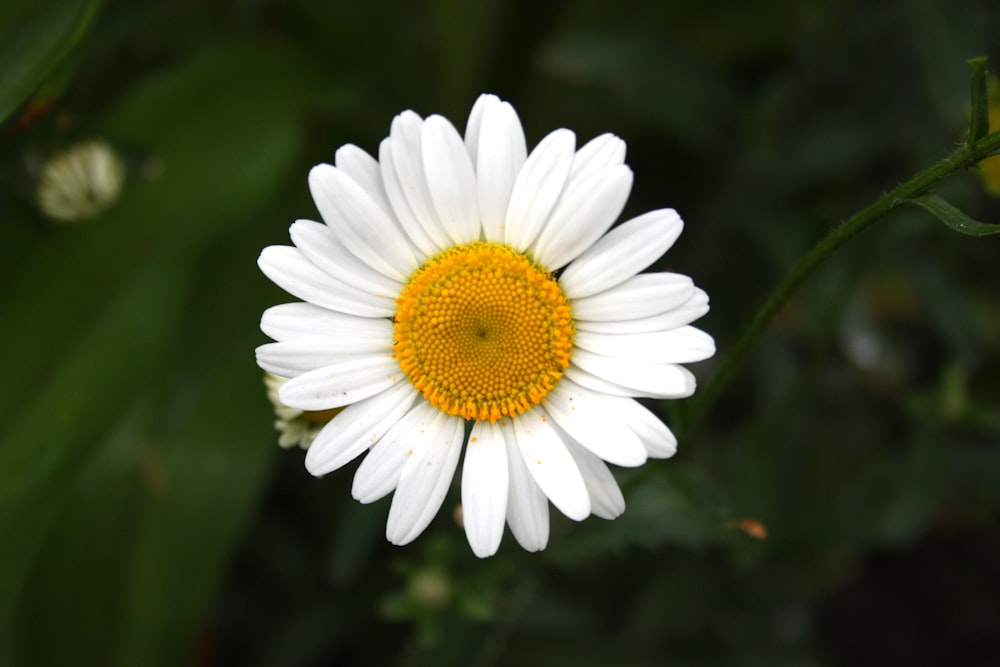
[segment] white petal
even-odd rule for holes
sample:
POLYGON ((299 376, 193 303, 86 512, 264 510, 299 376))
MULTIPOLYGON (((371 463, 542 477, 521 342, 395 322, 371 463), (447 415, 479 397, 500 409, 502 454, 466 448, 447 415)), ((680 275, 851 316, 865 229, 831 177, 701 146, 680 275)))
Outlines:
MULTIPOLYGON (((393 140, 387 137, 380 143, 379 160, 386 194, 396 218, 417 250, 421 260, 438 252, 443 247, 431 237, 412 209, 399 181, 393 157, 393 140)), ((439 239, 441 243, 446 243, 446 238, 441 230, 439 239)))
POLYGON ((370 338, 355 334, 337 340, 321 339, 308 339, 271 343, 259 346, 256 351, 257 363, 262 369, 285 378, 291 378, 322 367, 345 362, 359 357, 382 356, 392 356, 392 337, 370 338))
POLYGON ((462 448, 464 436, 464 420, 440 411, 438 416, 417 439, 413 446, 413 453, 404 463, 389 511, 386 530, 386 538, 395 545, 405 545, 420 535, 440 509, 454 475, 462 448))
POLYGON ((652 264, 676 241, 683 227, 680 217, 673 209, 662 209, 647 213, 623 223, 599 239, 568 266, 560 277, 559 282, 567 298, 576 299, 593 295, 622 283, 652 264))
MULTIPOLYGON (((391 167, 395 172, 401 192, 414 216, 428 237, 441 249, 450 246, 449 237, 437 216, 428 188, 423 159, 422 134, 423 120, 415 112, 407 111, 400 114, 393 120, 390 133, 391 145, 391 167)), ((388 190, 389 177, 385 176, 387 191, 392 201, 392 192, 388 190)), ((387 166, 383 160, 383 173, 387 166)))
POLYGON ((437 216, 449 237, 455 244, 463 244, 480 239, 481 233, 477 186, 474 168, 464 143, 454 126, 442 116, 435 115, 426 119, 422 127, 422 144, 423 162, 429 191, 437 216))
POLYGON ((283 404, 302 410, 324 410, 348 405, 381 392, 398 382, 404 381, 404 375, 395 359, 388 355, 380 355, 359 358, 319 368, 300 375, 286 382, 279 390, 279 399, 283 404))
POLYGON ((689 324, 706 314, 709 310, 709 300, 707 294, 699 288, 695 288, 690 297, 682 304, 661 314, 633 319, 600 321, 596 320, 583 320, 577 319, 575 322, 577 329, 601 333, 620 334, 641 333, 668 330, 689 324))
POLYGON ((504 243, 523 253, 529 248, 545 224, 562 192, 572 166, 575 143, 575 135, 568 129, 558 129, 546 136, 527 158, 514 184, 505 220, 504 243))
POLYGON ((343 466, 374 445, 397 422, 408 412, 419 394, 408 384, 401 382, 378 394, 348 406, 332 420, 325 425, 306 452, 305 466, 314 477, 324 475, 343 466))
POLYGON ((294 296, 311 303, 345 313, 366 317, 391 317, 395 311, 394 299, 365 292, 334 278, 306 259, 298 249, 287 246, 270 246, 263 250, 258 260, 258 265, 263 273, 280 287, 294 296))
POLYGON ((310 190, 324 220, 334 231, 347 249, 373 269, 401 283, 405 283, 409 276, 418 264, 417 255, 400 227, 362 187, 340 169, 328 164, 314 166, 309 175, 310 190))
POLYGON ((380 166, 377 160, 362 149, 352 144, 346 144, 336 151, 335 158, 335 166, 357 182, 375 202, 380 205, 388 216, 392 216, 392 208, 388 200, 383 183, 380 166))
POLYGON ((474 424, 466 448, 461 481, 462 513, 464 528, 469 543, 476 557, 484 558, 495 554, 501 542, 508 505, 509 477, 506 447, 500 427, 494 423, 479 421, 474 424))
POLYGON ((405 462, 411 457, 417 439, 423 435, 437 417, 443 413, 425 401, 418 399, 409 411, 400 419, 375 443, 356 471, 352 486, 352 496, 361 503, 375 502, 393 491, 397 485, 405 462))
POLYGON ((651 458, 670 458, 676 453, 677 445, 676 438, 669 428, 653 413, 637 401, 630 399, 626 399, 618 407, 619 413, 640 439, 651 458))
POLYGON ((665 312, 685 302, 695 288, 690 278, 682 274, 670 273, 648 273, 634 276, 617 286, 595 295, 572 301, 574 319, 584 320, 625 320, 641 318, 665 312))
POLYGON ((570 174, 570 182, 577 182, 595 172, 604 170, 608 167, 624 164, 626 152, 626 143, 614 134, 606 133, 594 138, 581 147, 575 154, 570 174))
POLYGON ((602 395, 578 385, 565 378, 548 394, 543 404, 547 412, 561 429, 579 443, 601 458, 614 464, 629 467, 641 466, 647 459, 646 451, 639 439, 614 412, 614 402, 618 397, 602 395))
POLYGON ((533 256, 549 270, 557 270, 576 258, 607 232, 623 210, 632 186, 633 178, 631 170, 626 166, 622 165, 593 173, 576 183, 568 183, 563 194, 532 247, 533 256))
POLYGON ((589 497, 579 471, 559 437, 547 422, 544 410, 533 409, 511 420, 521 455, 532 477, 548 498, 561 512, 571 519, 581 521, 590 514, 589 497))
POLYGON ((402 289, 402 284, 376 271, 359 259, 344 246, 330 227, 321 223, 305 220, 297 220, 290 228, 290 235, 294 244, 306 258, 326 273, 338 280, 353 287, 380 297, 395 299, 402 289))
POLYGON ((575 334, 574 343, 580 348, 608 357, 654 363, 688 363, 700 361, 711 357, 715 352, 715 344, 711 336, 691 326, 686 326, 670 330, 632 334, 604 334, 580 330, 575 334))
POLYGON ((548 502, 545 495, 531 476, 519 449, 513 427, 509 421, 504 421, 499 423, 505 444, 509 475, 509 487, 507 510, 507 521, 513 535, 522 548, 530 552, 543 550, 547 545, 549 534, 549 519, 548 502))
POLYGON ((569 439, 566 444, 568 450, 578 467, 584 480, 591 502, 591 510, 594 515, 604 519, 611 520, 621 515, 625 509, 625 499, 617 482, 609 469, 595 454, 569 439))
POLYGON ((695 378, 686 368, 673 364, 657 364, 609 358, 580 349, 575 349, 570 363, 600 378, 633 390, 639 395, 661 398, 683 398, 692 395, 695 389, 695 378))
POLYGON ((565 371, 565 376, 580 386, 609 395, 623 397, 629 397, 637 395, 635 390, 621 386, 598 377, 571 364, 565 371))
POLYGON ((393 330, 391 322, 384 318, 359 317, 334 311, 308 303, 294 302, 270 307, 262 314, 260 329, 267 335, 278 342, 295 339, 318 339, 335 340, 344 335, 357 335, 373 338, 387 337, 391 338, 393 330))
POLYGON ((466 133, 466 144, 476 168, 480 214, 485 240, 503 242, 505 237, 506 214, 515 182, 527 156, 526 144, 523 130, 516 112, 511 105, 493 96, 481 96, 473 110, 466 133))
POLYGON ((487 107, 500 103, 499 99, 496 95, 490 94, 481 94, 476 100, 471 110, 468 118, 464 137, 466 148, 474 165, 477 163, 478 155, 478 148, 480 141, 483 116, 487 107))

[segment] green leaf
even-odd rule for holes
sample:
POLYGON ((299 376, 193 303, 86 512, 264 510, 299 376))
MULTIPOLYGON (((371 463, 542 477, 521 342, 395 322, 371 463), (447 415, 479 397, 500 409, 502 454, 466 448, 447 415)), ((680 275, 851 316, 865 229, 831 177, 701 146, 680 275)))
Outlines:
POLYGON ((16 659, 10 657, 9 663, 40 666, 72 664, 84 655, 91 664, 109 665, 113 654, 113 638, 121 626, 122 588, 142 486, 142 442, 147 438, 151 403, 144 395, 135 405, 124 411, 111 436, 100 445, 91 460, 83 466, 32 567, 32 573, 8 636, 0 639, 16 659), (59 628, 60 642, 52 641, 53 628, 59 628))
POLYGON ((224 569, 245 530, 279 448, 275 445, 270 412, 263 397, 259 371, 245 359, 254 331, 247 330, 241 342, 226 352, 215 368, 202 369, 201 386, 186 382, 175 389, 184 394, 197 390, 197 406, 188 417, 160 432, 150 432, 150 407, 161 409, 175 401, 150 401, 147 395, 83 468, 32 567, 32 575, 15 617, 13 635, 7 638, 22 665, 72 665, 81 654, 101 665, 172 665, 189 663, 197 626, 207 616, 224 569), (248 408, 259 407, 248 420, 248 408), (50 639, 58 631, 60 642, 50 639))
POLYGON ((245 222, 271 200, 287 180, 301 148, 301 115, 318 86, 310 68, 280 45, 254 42, 198 52, 196 57, 149 79, 109 116, 108 132, 153 155, 164 167, 160 179, 132 185, 111 214, 85 227, 56 230, 19 272, 0 286, 0 302, 4 315, 4 349, 0 356, 8 380, 0 386, 0 618, 4 618, 80 468, 93 454, 132 397, 163 369, 198 266, 195 261, 209 244, 245 222))
POLYGON ((930 194, 907 200, 907 203, 916 205, 933 214, 936 218, 955 231, 965 235, 980 237, 1000 233, 1000 225, 979 222, 971 218, 942 198, 936 195, 930 194))
POLYGON ((34 14, 16 28, 6 27, 9 37, 0 47, 0 124, 6 121, 9 116, 36 91, 67 57, 82 39, 89 29, 103 4, 101 0, 63 0, 43 4, 35 9, 34 14))
MULTIPOLYGON (((4 336, 7 350, 16 350, 16 354, 0 353, 0 361, 9 375, 25 378, 45 377, 54 371, 66 342, 65 333, 86 328, 92 315, 149 256, 151 248, 173 247, 181 254, 189 254, 233 230, 261 208, 288 176, 302 143, 300 119, 309 100, 321 89, 315 71, 281 44, 239 43, 199 52, 198 56, 150 79, 109 113, 106 132, 118 142, 143 152, 163 170, 157 179, 130 183, 118 205, 104 217, 83 228, 59 229, 26 263, 25 268, 0 285, 0 308, 5 314, 4 336)), ((31 388, 12 383, 0 384, 0 428, 32 398, 31 388)))
MULTIPOLYGON (((146 451, 147 468, 158 484, 148 486, 137 511, 133 549, 124 579, 122 624, 118 629, 116 665, 166 666, 191 663, 194 636, 209 612, 232 553, 245 532, 273 462, 281 450, 276 444, 270 407, 266 401, 260 372, 252 362, 252 345, 232 345, 198 388, 196 397, 184 395, 183 400, 196 400, 196 407, 189 419, 146 451)), ((252 328, 235 341, 248 343, 257 334, 252 328)), ((190 388, 182 384, 177 390, 187 395, 190 388)))
POLYGON ((989 123, 989 109, 986 71, 987 57, 978 57, 967 60, 972 69, 971 88, 970 123, 967 144, 971 144, 988 134, 990 130, 989 123))
POLYGON ((80 654, 104 666, 189 664, 198 627, 208 617, 223 573, 250 520, 276 455, 273 415, 264 394, 260 370, 253 364, 252 351, 260 336, 255 324, 263 306, 261 293, 249 288, 258 268, 249 260, 260 241, 228 242, 198 274, 198 290, 186 305, 181 330, 198 332, 172 348, 177 362, 146 375, 137 410, 124 400, 113 437, 98 445, 70 487, 23 588, 8 637, 0 636, 0 645, 10 644, 11 664, 61 665, 77 663, 80 654), (58 631, 61 642, 50 641, 58 631))
MULTIPOLYGON (((18 415, 0 441, 0 565, 0 622, 4 617, 48 529, 79 470, 135 390, 162 364, 191 281, 192 268, 163 252, 147 264, 105 308, 95 323, 87 330, 73 332, 71 349, 50 377, 39 378, 41 386, 34 401, 18 415)), ((31 378, 16 378, 15 384, 30 383, 31 378)))

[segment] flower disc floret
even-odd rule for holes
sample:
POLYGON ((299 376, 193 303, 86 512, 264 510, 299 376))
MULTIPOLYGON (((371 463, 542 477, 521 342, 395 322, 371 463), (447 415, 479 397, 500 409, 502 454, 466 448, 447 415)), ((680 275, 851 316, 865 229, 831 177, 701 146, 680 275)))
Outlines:
POLYGON ((569 365, 575 330, 570 304, 553 276, 529 257, 499 243, 475 242, 446 249, 415 270, 398 298, 394 324, 394 355, 415 388, 434 406, 447 413, 469 419, 492 422, 524 413, 541 402, 553 389, 569 365))

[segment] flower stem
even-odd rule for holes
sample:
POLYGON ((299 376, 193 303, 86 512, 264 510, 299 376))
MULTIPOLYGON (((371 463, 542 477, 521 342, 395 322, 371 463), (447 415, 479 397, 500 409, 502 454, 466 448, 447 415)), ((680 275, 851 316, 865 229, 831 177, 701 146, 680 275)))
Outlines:
POLYGON ((687 431, 695 428, 741 368, 747 356, 775 316, 802 283, 820 263, 856 234, 909 200, 922 194, 947 177, 961 170, 967 169, 1000 149, 1000 132, 994 132, 971 142, 962 143, 948 156, 882 196, 866 207, 842 221, 799 260, 771 292, 739 339, 725 356, 718 371, 703 390, 694 397, 686 413, 683 425, 687 431))

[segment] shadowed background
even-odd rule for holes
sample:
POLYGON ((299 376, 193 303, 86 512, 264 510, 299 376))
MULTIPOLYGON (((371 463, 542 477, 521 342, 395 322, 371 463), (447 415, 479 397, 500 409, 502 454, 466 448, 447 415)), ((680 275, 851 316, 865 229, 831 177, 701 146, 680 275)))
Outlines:
MULTIPOLYGON (((291 299, 259 274, 254 261, 263 246, 288 242, 287 226, 297 218, 318 218, 305 181, 308 169, 350 141, 375 154, 394 113, 446 114, 460 129, 477 94, 491 91, 514 103, 532 145, 554 127, 570 127, 581 142, 608 130, 626 139, 636 180, 624 217, 670 205, 685 217, 686 232, 655 268, 690 274, 712 297, 712 311, 700 322, 724 353, 784 270, 838 221, 947 153, 963 137, 969 105, 967 57, 997 54, 1000 8, 988 0, 777 2, 437 0, 422 2, 12 0, 0 7, 0 510, 0 665, 661 665, 992 664, 1000 649, 1000 241, 957 236, 919 208, 896 211, 825 264, 785 309, 705 422, 687 429, 685 401, 649 403, 681 437, 677 457, 617 472, 629 507, 619 520, 573 523, 554 513, 550 547, 525 555, 508 533, 496 557, 474 558, 455 519, 456 489, 426 533, 407 548, 394 548, 383 539, 388 500, 364 507, 349 498, 353 464, 319 481, 305 473, 301 450, 280 451, 254 352, 262 309, 291 299), (56 152, 91 136, 107 139, 125 158, 128 179, 118 203, 96 219, 71 225, 49 220, 34 202, 39 166, 56 152)), ((937 191, 982 222, 1000 222, 1000 207, 972 171, 949 180, 937 191)), ((719 366, 714 360, 692 367, 703 385, 719 366)))

